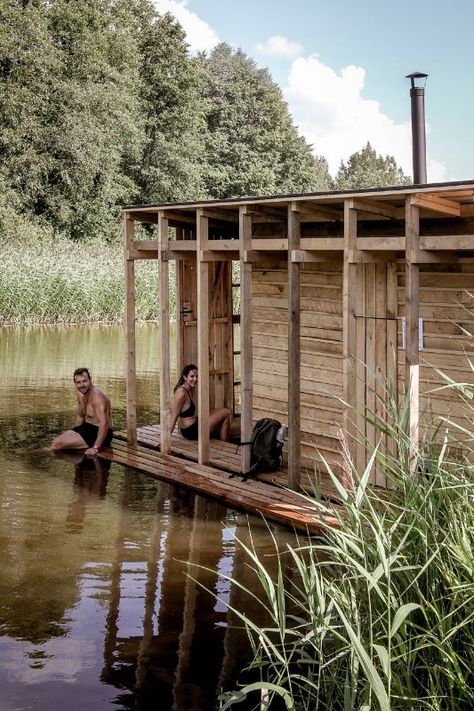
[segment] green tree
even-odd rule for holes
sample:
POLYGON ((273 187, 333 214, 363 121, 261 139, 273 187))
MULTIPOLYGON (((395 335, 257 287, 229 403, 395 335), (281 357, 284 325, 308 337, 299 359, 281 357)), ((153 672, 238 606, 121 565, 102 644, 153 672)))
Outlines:
POLYGON ((219 198, 236 196, 308 191, 327 188, 330 180, 325 160, 313 155, 311 148, 299 134, 291 119, 287 106, 278 87, 272 79, 267 69, 261 69, 241 50, 234 51, 224 43, 215 47, 209 56, 201 56, 205 77, 205 103, 207 122, 206 149, 206 164, 204 168, 204 184, 206 192, 210 197, 219 198))
POLYGON ((136 198, 138 202, 162 202, 195 199, 204 196, 201 180, 201 167, 204 147, 202 138, 205 131, 205 125, 201 94, 202 72, 197 62, 189 58, 184 31, 170 14, 159 16, 149 7, 142 7, 140 12, 138 39, 140 58, 140 79, 138 90, 141 117, 144 123, 144 139, 139 161, 132 171, 137 187, 136 198))
POLYGON ((76 238, 91 234, 106 234, 118 204, 132 194, 134 186, 121 169, 125 155, 136 152, 140 142, 138 103, 132 91, 137 81, 138 64, 133 39, 128 30, 130 16, 125 1, 52 0, 22 3, 4 0, 1 6, 0 90, 5 98, 0 113, 2 149, 0 173, 18 210, 76 238))
POLYGON ((351 155, 346 164, 342 161, 335 179, 335 189, 340 190, 375 187, 387 187, 412 183, 411 178, 405 175, 402 169, 398 167, 394 157, 388 155, 384 157, 376 152, 369 142, 362 150, 351 155))

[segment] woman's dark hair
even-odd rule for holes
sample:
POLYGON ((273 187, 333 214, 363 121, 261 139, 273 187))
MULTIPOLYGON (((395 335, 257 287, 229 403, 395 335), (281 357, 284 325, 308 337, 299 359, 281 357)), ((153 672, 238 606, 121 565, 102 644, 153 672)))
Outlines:
POLYGON ((90 373, 88 369, 84 367, 80 367, 75 370, 73 374, 73 379, 75 379, 75 377, 84 373, 86 373, 89 379, 91 379, 90 373))
POLYGON ((190 372, 198 370, 196 365, 192 364, 186 364, 183 369, 180 377, 179 380, 175 386, 173 392, 176 392, 178 388, 182 386, 184 382, 186 377, 188 376, 190 372))

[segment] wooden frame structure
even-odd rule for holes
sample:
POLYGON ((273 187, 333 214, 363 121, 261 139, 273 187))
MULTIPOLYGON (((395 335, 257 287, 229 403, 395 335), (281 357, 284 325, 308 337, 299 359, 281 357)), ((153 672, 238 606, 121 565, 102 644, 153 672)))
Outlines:
MULTIPOLYGON (((137 444, 135 352, 134 261, 140 259, 158 259, 160 276, 160 399, 161 453, 170 453, 170 355, 169 262, 177 262, 177 299, 178 367, 197 358, 198 372, 199 464, 209 464, 208 412, 212 406, 233 406, 234 350, 240 351, 241 439, 248 440, 256 418, 271 415, 288 424, 288 485, 295 490, 299 486, 301 469, 311 467, 319 452, 336 467, 344 468, 341 448, 349 451, 359 471, 366 463, 366 443, 389 446, 375 430, 369 412, 384 420, 390 417, 384 382, 390 382, 398 393, 409 391, 409 435, 413 454, 420 437, 420 410, 428 404, 437 415, 449 408, 449 395, 428 395, 436 381, 436 369, 472 378, 465 362, 465 330, 472 332, 473 315, 467 311, 474 288, 474 181, 356 191, 247 198, 160 205, 131 205, 123 208, 125 228, 127 368, 127 437, 130 447, 137 444), (232 349, 232 263, 240 263, 240 347, 232 349), (158 239, 135 240, 134 224, 138 222, 157 226, 158 239)), ((248 466, 249 448, 242 448, 242 469, 248 466)), ((373 482, 384 486, 383 473, 374 472, 373 482)))

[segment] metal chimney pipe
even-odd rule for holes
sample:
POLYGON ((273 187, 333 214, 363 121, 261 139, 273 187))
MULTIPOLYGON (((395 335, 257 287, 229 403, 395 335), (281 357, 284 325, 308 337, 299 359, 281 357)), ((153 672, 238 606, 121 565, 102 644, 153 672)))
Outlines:
POLYGON ((412 141, 413 171, 413 176, 414 184, 427 184, 426 157, 425 111, 424 100, 424 90, 427 74, 419 72, 415 72, 406 76, 406 78, 410 78, 411 82, 410 96, 411 101, 412 141), (416 80, 425 80, 422 85, 416 83, 416 80))

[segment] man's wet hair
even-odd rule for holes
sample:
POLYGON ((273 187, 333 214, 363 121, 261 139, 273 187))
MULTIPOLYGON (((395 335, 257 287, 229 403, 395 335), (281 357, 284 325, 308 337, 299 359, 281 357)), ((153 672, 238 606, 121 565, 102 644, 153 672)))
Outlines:
POLYGON ((75 377, 84 373, 87 374, 88 377, 91 381, 91 376, 89 371, 88 368, 84 367, 80 367, 76 369, 73 374, 73 379, 75 379, 75 377))

